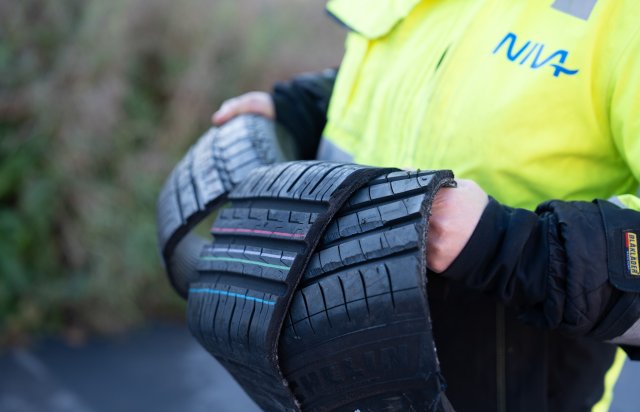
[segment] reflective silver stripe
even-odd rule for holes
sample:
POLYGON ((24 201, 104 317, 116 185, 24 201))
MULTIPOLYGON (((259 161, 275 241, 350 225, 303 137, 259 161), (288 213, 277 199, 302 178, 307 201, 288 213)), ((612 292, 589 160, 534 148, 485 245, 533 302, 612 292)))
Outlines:
POLYGON ((339 162, 345 163, 349 163, 353 162, 353 156, 347 152, 343 150, 326 138, 322 137, 318 150, 317 155, 317 160, 323 160, 339 162))
POLYGON ((556 0, 551 7, 555 9, 573 16, 584 20, 588 20, 592 12, 597 0, 556 0))
POLYGON ((609 202, 614 204, 619 207, 622 208, 626 209, 628 207, 621 202, 617 196, 613 196, 608 199, 609 202))
POLYGON ((640 319, 623 334, 622 335, 611 340, 611 342, 616 344, 636 346, 640 346, 640 319))

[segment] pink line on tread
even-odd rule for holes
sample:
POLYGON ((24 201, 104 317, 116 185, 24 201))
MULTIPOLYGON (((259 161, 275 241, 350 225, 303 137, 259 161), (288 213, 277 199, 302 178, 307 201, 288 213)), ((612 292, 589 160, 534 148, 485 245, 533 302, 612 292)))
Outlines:
POLYGON ((271 231, 255 229, 231 228, 213 228, 211 233, 249 233, 269 235, 274 235, 288 237, 303 238, 307 235, 303 234, 297 234, 271 231))

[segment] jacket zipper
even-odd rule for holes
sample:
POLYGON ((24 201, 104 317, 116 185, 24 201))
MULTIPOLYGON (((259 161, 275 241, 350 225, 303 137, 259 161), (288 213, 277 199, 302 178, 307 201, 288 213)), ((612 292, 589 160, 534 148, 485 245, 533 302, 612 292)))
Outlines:
POLYGON ((506 386, 506 328, 505 309, 503 305, 497 302, 496 311, 496 374, 497 396, 497 412, 507 412, 506 386))

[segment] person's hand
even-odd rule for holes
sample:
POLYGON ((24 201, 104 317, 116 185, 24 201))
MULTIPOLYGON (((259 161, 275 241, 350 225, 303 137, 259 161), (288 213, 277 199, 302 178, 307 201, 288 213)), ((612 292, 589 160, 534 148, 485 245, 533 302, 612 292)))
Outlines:
POLYGON ((427 265, 432 272, 440 273, 447 269, 460 253, 470 238, 488 202, 488 195, 474 181, 459 179, 456 188, 443 188, 437 193, 432 205, 427 244, 427 265))
POLYGON ((212 123, 218 127, 237 115, 249 113, 257 114, 269 119, 275 119, 275 108, 271 95, 265 92, 253 91, 225 101, 221 106, 212 116, 212 123))

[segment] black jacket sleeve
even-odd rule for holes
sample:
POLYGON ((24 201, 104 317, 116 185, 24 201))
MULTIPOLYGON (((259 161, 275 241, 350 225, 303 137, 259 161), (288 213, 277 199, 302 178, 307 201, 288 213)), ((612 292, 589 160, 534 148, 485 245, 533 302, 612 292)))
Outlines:
MULTIPOLYGON (((453 264, 440 275, 463 282, 469 287, 481 290, 494 295, 506 304, 517 307, 523 321, 546 328, 561 330, 573 335, 593 337, 602 340, 609 340, 621 335, 640 318, 640 276, 635 276, 637 251, 627 240, 640 238, 640 213, 620 208, 606 201, 584 202, 551 201, 540 205, 535 212, 507 207, 491 199, 468 243, 453 264)), ((636 349, 630 350, 632 357, 640 355, 636 349)))
POLYGON ((292 136, 298 148, 302 159, 314 159, 322 133, 326 123, 326 119, 329 102, 337 74, 337 69, 328 69, 320 72, 308 73, 296 77, 290 81, 276 83, 272 95, 275 105, 276 119, 292 136))

